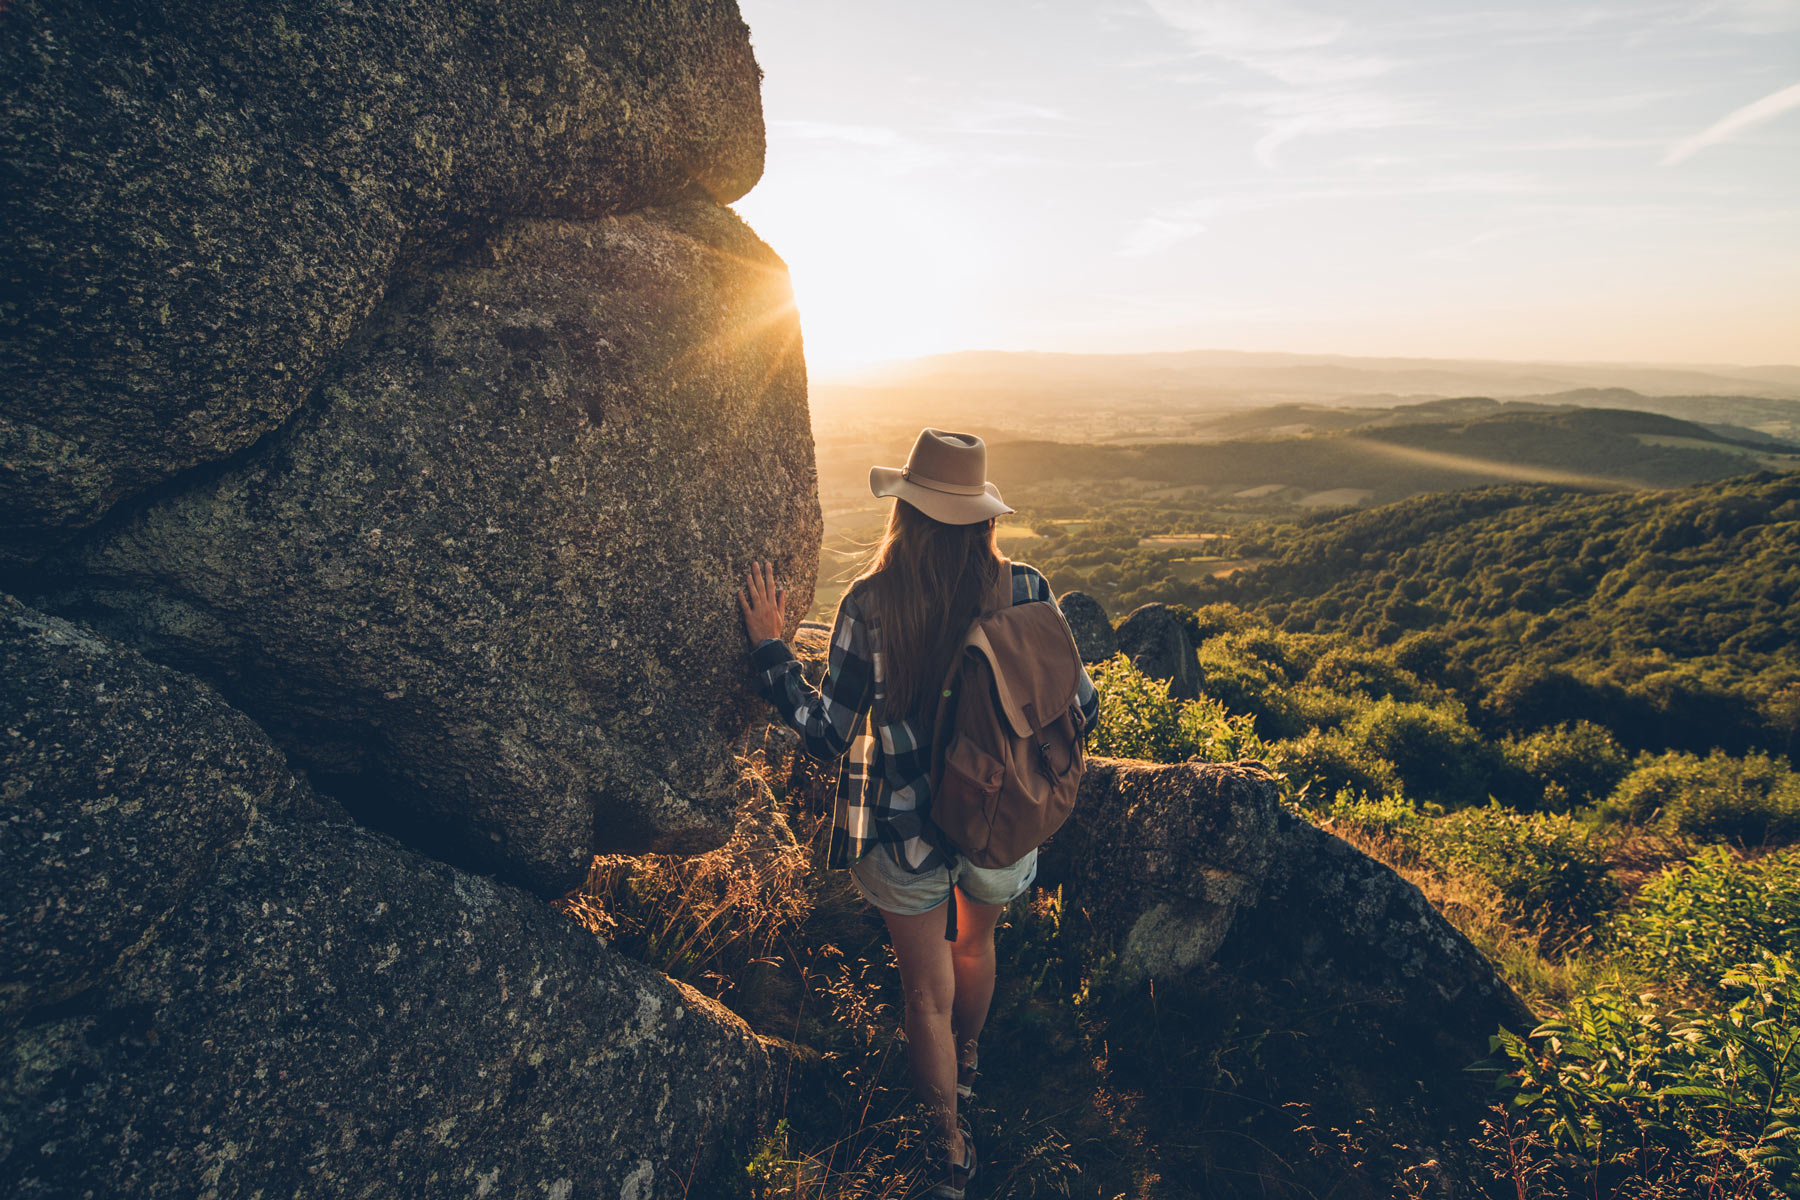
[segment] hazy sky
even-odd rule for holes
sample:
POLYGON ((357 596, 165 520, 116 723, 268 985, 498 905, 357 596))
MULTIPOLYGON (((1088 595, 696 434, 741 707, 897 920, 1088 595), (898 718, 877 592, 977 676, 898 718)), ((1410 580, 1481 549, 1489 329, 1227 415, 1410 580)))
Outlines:
POLYGON ((1402 355, 1749 363, 1800 362, 1800 1, 1458 3, 1454 0, 1289 4, 1264 0, 740 0, 762 70, 769 155, 763 182, 735 206, 791 265, 811 364, 822 373, 859 361, 969 348, 1123 351, 1204 347, 1402 355))

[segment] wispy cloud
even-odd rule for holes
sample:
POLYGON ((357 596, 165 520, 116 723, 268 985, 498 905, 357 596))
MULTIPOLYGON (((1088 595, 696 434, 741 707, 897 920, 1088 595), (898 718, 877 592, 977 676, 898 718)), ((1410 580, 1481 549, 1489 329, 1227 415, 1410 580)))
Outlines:
POLYGON ((1342 132, 1377 129, 1416 122, 1420 117, 1412 104, 1370 87, 1369 82, 1390 72, 1398 64, 1388 56, 1360 51, 1349 45, 1352 26, 1347 19, 1311 11, 1277 0, 1146 0, 1151 10, 1177 33, 1194 53, 1230 61, 1281 86, 1240 92, 1225 100, 1261 113, 1267 129, 1252 147, 1255 160, 1264 167, 1275 167, 1278 150, 1299 138, 1342 132))
POLYGON ((1800 83, 1796 83, 1735 110, 1700 132, 1673 144, 1660 162, 1667 166, 1681 162, 1703 148, 1732 138, 1749 128, 1764 122, 1800 105, 1800 83))
POLYGON ((1076 119, 1061 109, 1039 104, 996 98, 988 98, 968 103, 950 114, 950 132, 967 134, 1028 135, 1059 134, 1070 132, 1068 127, 1077 124, 1076 119))
POLYGON ((1190 240, 1205 232, 1207 225, 1191 219, 1153 216, 1141 219, 1122 241, 1121 252, 1125 257, 1143 257, 1158 253, 1190 240))
POLYGON ((1231 59, 1248 68, 1300 88, 1366 79, 1386 72, 1393 64, 1385 58, 1336 49, 1351 26, 1345 18, 1326 16, 1273 0, 1248 4, 1240 0, 1146 0, 1154 13, 1182 35, 1194 50, 1231 59))
POLYGON ((1226 96, 1222 101, 1259 111, 1265 118, 1267 131, 1253 144, 1254 159, 1263 167, 1274 167, 1278 149, 1301 137, 1386 128, 1423 122, 1424 116, 1417 107, 1405 101, 1368 90, 1304 89, 1239 93, 1226 96))
POLYGON ((954 157, 944 148, 933 145, 889 126, 790 119, 770 121, 770 129, 781 136, 771 142, 797 148, 812 144, 821 153, 832 155, 850 154, 874 167, 881 175, 896 176, 945 165, 954 157))

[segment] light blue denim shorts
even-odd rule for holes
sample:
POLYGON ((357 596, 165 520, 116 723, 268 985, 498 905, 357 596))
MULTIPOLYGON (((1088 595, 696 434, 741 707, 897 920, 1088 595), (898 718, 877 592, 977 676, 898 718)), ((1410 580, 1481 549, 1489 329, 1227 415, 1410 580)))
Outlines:
POLYGON ((852 877, 864 898, 879 909, 901 915, 915 915, 935 909, 950 898, 952 886, 960 888, 969 899, 981 904, 1003 905, 1023 894, 1035 879, 1039 852, 1034 848, 1024 859, 1006 868, 979 868, 959 855, 949 867, 941 865, 928 872, 913 875, 895 861, 891 847, 878 843, 851 866, 852 877))

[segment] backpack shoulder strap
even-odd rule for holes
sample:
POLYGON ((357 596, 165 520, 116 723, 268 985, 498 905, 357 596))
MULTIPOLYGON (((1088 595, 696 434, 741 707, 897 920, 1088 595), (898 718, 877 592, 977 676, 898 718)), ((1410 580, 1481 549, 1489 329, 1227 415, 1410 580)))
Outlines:
POLYGON ((1011 607, 1013 603, 1013 589, 1011 563, 1009 559, 1003 556, 999 560, 999 567, 992 585, 981 606, 982 614, 997 611, 1011 607))

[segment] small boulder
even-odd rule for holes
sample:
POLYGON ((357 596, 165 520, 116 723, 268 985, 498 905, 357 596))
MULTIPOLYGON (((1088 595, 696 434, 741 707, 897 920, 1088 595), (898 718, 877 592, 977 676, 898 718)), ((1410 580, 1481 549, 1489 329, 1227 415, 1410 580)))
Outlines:
POLYGON ((1089 594, 1071 590, 1058 598, 1058 603, 1068 623, 1084 662, 1090 664, 1106 661, 1118 653, 1118 639, 1110 620, 1101 604, 1089 594))
POLYGON ((1169 681, 1171 698, 1185 700, 1199 699, 1202 691, 1202 680, 1194 643, 1185 624, 1172 608, 1159 602, 1137 607, 1119 623, 1116 633, 1118 649, 1127 655, 1146 677, 1169 681))

